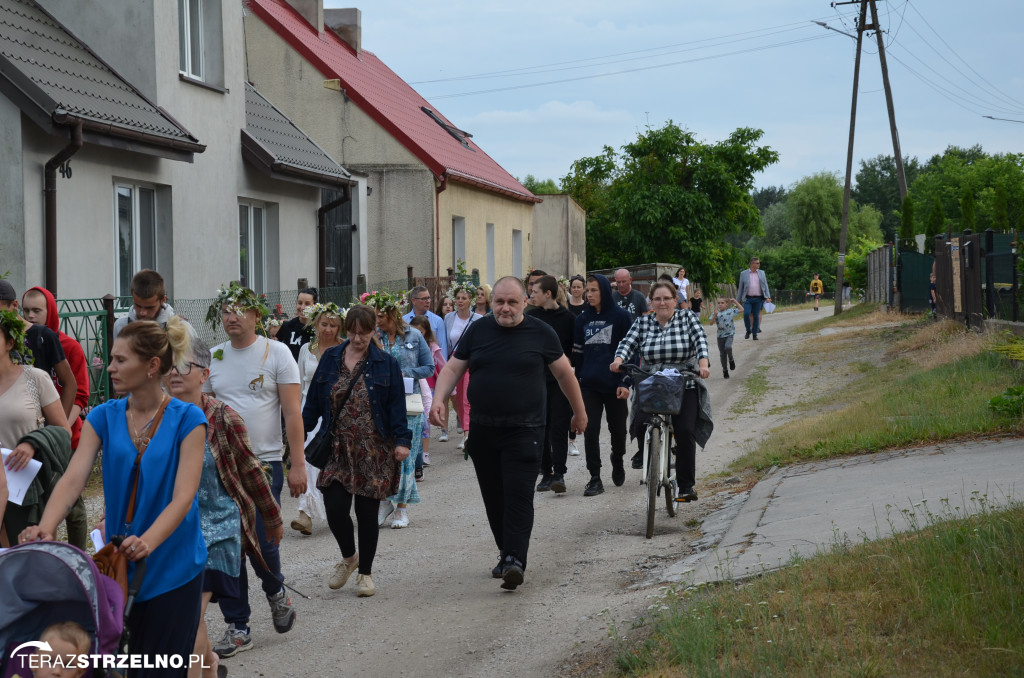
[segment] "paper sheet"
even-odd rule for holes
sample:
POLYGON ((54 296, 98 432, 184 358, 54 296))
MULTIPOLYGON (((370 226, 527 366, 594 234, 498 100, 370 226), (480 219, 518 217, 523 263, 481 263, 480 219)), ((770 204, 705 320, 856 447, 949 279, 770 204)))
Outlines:
POLYGON ((406 394, 412 394, 414 391, 414 385, 415 379, 407 377, 403 377, 404 385, 406 394))
POLYGON ((765 302, 763 306, 765 312, 771 314, 775 310, 776 306, 773 302, 765 302))
POLYGON ((9 501, 20 506, 32 481, 38 473, 42 465, 38 460, 34 459, 29 460, 27 466, 18 472, 13 472, 5 467, 9 456, 13 452, 10 449, 2 448, 0 452, 5 469, 6 478, 9 494, 9 501))

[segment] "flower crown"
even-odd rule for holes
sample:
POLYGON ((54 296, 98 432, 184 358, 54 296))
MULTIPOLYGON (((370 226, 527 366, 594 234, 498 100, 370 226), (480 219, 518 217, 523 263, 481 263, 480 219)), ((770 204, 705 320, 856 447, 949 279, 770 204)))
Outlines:
POLYGON ((266 328, 275 327, 279 327, 283 324, 279 319, 271 317, 266 320, 265 325, 266 328))
POLYGON ((317 303, 304 309, 303 313, 314 325, 319 318, 324 315, 337 317, 343 321, 348 309, 341 309, 338 305, 333 302, 327 302, 325 303, 317 303))
POLYGON ((558 284, 563 287, 567 292, 570 286, 570 280, 567 278, 559 276, 557 280, 558 284))
POLYGON ((242 286, 233 280, 228 287, 218 288, 218 295, 214 301, 209 307, 206 316, 206 321, 215 332, 221 321, 221 313, 226 309, 233 309, 235 313, 240 315, 246 310, 251 309, 256 310, 260 318, 270 315, 270 311, 266 304, 266 295, 258 295, 250 289, 242 286))
POLYGON ((19 357, 29 364, 33 364, 33 355, 27 350, 25 342, 27 325, 18 315, 16 311, 5 311, 0 311, 0 325, 13 342, 14 344, 10 353, 12 361, 16 363, 20 362, 19 357))
POLYGON ((471 301, 476 295, 478 287, 474 282, 472 278, 467 272, 465 266, 465 261, 459 259, 457 262, 455 275, 452 283, 446 292, 445 296, 454 304, 456 296, 459 292, 463 292, 470 296, 471 301))
POLYGON ((360 303, 371 306, 378 311, 384 311, 394 308, 403 308, 409 304, 407 292, 398 292, 394 293, 383 290, 374 290, 372 291, 363 293, 360 297, 360 303))

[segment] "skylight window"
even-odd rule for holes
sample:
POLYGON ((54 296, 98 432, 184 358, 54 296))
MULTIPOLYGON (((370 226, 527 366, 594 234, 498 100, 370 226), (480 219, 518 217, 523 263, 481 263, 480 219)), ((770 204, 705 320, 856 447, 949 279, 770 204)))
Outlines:
POLYGON ((472 134, 455 127, 444 120, 435 112, 424 106, 420 109, 434 120, 440 126, 461 144, 466 148, 475 151, 469 144, 468 139, 472 138, 472 134))

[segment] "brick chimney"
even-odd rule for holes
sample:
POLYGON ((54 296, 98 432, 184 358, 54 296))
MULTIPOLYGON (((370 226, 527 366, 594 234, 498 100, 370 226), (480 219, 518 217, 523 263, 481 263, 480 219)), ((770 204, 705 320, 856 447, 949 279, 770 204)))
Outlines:
POLYGON ((345 8, 343 9, 327 9, 323 11, 323 19, 326 26, 332 30, 347 43, 358 53, 361 51, 361 11, 356 8, 345 8))
POLYGON ((286 0, 307 22, 319 32, 324 31, 324 15, 323 0, 286 0))

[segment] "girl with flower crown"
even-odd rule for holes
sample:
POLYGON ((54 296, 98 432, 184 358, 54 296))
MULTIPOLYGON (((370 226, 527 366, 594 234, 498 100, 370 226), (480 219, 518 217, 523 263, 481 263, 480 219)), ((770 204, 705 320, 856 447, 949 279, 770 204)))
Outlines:
MULTIPOLYGON (((303 344, 299 349, 298 362, 303 407, 320 358, 325 351, 341 343, 343 334, 342 327, 344 312, 333 302, 315 304, 304 309, 303 314, 312 328, 314 337, 310 343, 303 344)), ((291 521, 291 528, 305 535, 312 535, 313 519, 325 521, 327 517, 322 494, 316 485, 319 470, 307 461, 305 465, 307 476, 307 490, 299 498, 299 517, 291 521)), ((320 423, 307 435, 306 446, 310 443, 319 430, 320 423)))

